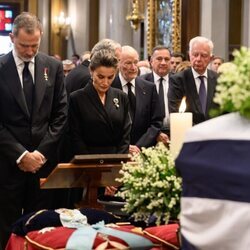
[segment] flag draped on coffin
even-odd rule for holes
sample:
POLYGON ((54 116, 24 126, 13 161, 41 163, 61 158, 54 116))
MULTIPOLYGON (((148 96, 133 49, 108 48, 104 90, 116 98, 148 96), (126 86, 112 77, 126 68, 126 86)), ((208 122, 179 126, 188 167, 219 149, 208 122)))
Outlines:
POLYGON ((187 133, 183 147, 176 161, 176 166, 183 179, 183 192, 181 202, 181 230, 183 241, 183 250, 197 249, 208 250, 221 250, 250 249, 250 120, 240 116, 238 113, 231 113, 210 120, 193 127, 187 133))

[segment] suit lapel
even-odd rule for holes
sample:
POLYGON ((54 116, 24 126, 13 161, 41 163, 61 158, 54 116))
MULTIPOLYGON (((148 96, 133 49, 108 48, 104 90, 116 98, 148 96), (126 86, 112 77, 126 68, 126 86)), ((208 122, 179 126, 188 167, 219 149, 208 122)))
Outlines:
MULTIPOLYGON (((110 119, 96 91, 93 86, 92 82, 93 81, 89 82, 87 86, 85 87, 90 100, 98 113, 101 119, 103 119, 108 126, 113 130, 113 127, 110 119)), ((110 97, 108 97, 109 95, 109 89, 106 98, 106 102, 109 101, 110 101, 110 97)))
POLYGON ((104 109, 107 119, 107 121, 110 126, 112 131, 113 131, 114 127, 113 129, 113 124, 111 119, 109 115, 110 114, 114 111, 112 111, 114 107, 114 101, 113 103, 114 98, 118 98, 118 96, 114 96, 113 93, 112 88, 111 88, 107 91, 106 96, 105 109, 104 109))
POLYGON ((208 86, 207 93, 207 107, 206 114, 209 110, 209 108, 210 108, 213 101, 214 94, 216 85, 216 79, 215 74, 214 76, 210 70, 208 70, 208 83, 207 88, 208 86))
POLYGON ((151 73, 149 73, 145 79, 149 81, 154 83, 154 77, 153 72, 151 73))
POLYGON ((26 103, 23 91, 18 73, 15 62, 11 51, 8 55, 10 55, 9 56, 4 66, 5 66, 5 70, 3 71, 4 77, 6 80, 6 85, 7 83, 12 94, 16 100, 21 109, 27 116, 27 117, 31 117, 30 116, 26 103))
POLYGON ((122 86, 118 73, 112 83, 112 87, 117 88, 121 90, 123 90, 122 87, 122 86))
POLYGON ((150 81, 154 83, 154 78, 153 71, 150 75, 149 80, 150 81))
MULTIPOLYGON (((140 114, 141 104, 140 100, 144 100, 145 99, 145 95, 147 95, 147 91, 145 90, 144 85, 142 81, 138 81, 140 80, 137 78, 135 78, 135 88, 136 104, 136 109, 135 114, 139 114, 140 114)), ((136 115, 135 116, 136 119, 136 115)))
POLYGON ((34 99, 33 110, 33 114, 36 114, 40 106, 43 99, 45 93, 46 87, 49 83, 49 68, 46 64, 44 60, 43 61, 40 55, 38 54, 35 59, 35 84, 34 99), (46 76, 47 74, 47 78, 46 76))
POLYGON ((189 85, 187 89, 190 90, 190 93, 189 93, 192 97, 193 102, 194 100, 194 104, 195 106, 197 111, 198 109, 199 113, 203 113, 197 90, 196 85, 193 74, 191 68, 187 71, 188 74, 186 84, 189 85))

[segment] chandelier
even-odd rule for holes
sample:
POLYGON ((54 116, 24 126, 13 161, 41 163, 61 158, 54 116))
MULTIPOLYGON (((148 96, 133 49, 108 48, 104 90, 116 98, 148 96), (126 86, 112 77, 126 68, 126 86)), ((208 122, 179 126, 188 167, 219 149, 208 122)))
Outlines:
POLYGON ((126 20, 130 21, 131 27, 135 30, 137 30, 139 27, 140 22, 143 20, 144 20, 144 14, 143 16, 140 12, 139 5, 139 0, 133 0, 132 3, 132 12, 126 16, 126 20))

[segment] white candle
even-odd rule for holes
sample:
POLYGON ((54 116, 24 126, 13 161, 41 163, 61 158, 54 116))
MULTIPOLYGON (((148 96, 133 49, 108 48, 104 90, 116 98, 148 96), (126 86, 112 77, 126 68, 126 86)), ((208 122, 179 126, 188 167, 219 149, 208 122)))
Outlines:
POLYGON ((186 131, 190 128, 192 127, 192 113, 188 112, 184 112, 186 108, 185 97, 184 97, 182 101, 180 106, 179 113, 171 113, 170 116, 170 140, 171 138, 170 145, 170 149, 171 153, 175 159, 178 155, 182 147, 186 131))

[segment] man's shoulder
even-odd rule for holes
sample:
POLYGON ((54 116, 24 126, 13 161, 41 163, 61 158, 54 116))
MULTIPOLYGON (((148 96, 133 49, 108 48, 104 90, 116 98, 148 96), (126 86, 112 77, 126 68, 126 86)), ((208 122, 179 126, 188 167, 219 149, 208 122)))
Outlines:
POLYGON ((86 96, 86 88, 82 88, 78 89, 74 91, 69 94, 71 99, 79 99, 77 98, 84 99, 82 98, 85 94, 86 96))
POLYGON ((147 87, 150 87, 151 88, 155 86, 156 85, 152 82, 148 80, 142 78, 138 76, 138 77, 135 78, 136 83, 138 83, 147 87))
POLYGON ((42 52, 40 52, 36 55, 36 59, 37 58, 40 60, 50 64, 57 65, 62 65, 62 62, 61 61, 57 59, 42 52))
POLYGON ((209 69, 207 70, 208 74, 208 78, 214 79, 213 78, 217 79, 218 77, 218 73, 212 70, 209 69))
POLYGON ((82 64, 79 65, 70 71, 71 72, 67 75, 66 79, 67 78, 72 80, 72 78, 77 77, 81 79, 86 77, 90 77, 90 73, 88 67, 82 64))
POLYGON ((156 85, 153 83, 149 81, 142 79, 139 77, 138 76, 135 80, 136 85, 136 89, 141 91, 142 93, 146 93, 150 94, 151 97, 155 95, 153 94, 157 94, 156 85))
POLYGON ((12 52, 9 52, 9 53, 1 55, 0 57, 0 61, 1 63, 5 63, 12 57, 13 59, 12 52))
POLYGON ((139 77, 148 81, 153 82, 154 80, 152 71, 151 73, 149 73, 139 76, 139 77))
POLYGON ((125 97, 123 96, 127 96, 127 94, 120 89, 118 88, 114 88, 116 87, 111 86, 109 90, 112 94, 114 96, 115 95, 125 97))
POLYGON ((120 79, 118 74, 117 74, 114 79, 111 85, 114 89, 115 88, 121 89, 122 87, 120 79))
POLYGON ((191 78, 193 76, 191 68, 187 68, 189 69, 186 69, 182 71, 178 72, 174 74, 171 74, 169 77, 169 79, 177 80, 180 79, 191 78))

